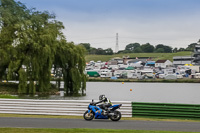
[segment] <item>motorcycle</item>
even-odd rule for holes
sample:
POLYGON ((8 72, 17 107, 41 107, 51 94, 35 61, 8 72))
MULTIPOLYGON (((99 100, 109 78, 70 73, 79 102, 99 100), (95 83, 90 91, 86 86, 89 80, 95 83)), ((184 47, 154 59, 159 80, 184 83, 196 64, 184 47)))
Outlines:
POLYGON ((102 105, 96 105, 101 102, 97 102, 95 103, 93 99, 92 102, 89 104, 88 109, 83 115, 84 119, 88 121, 93 120, 93 118, 98 119, 109 119, 109 118, 113 121, 119 121, 121 118, 121 112, 117 111, 116 109, 120 108, 123 105, 121 104, 113 105, 107 108, 109 109, 105 112, 105 110, 104 110, 102 105))

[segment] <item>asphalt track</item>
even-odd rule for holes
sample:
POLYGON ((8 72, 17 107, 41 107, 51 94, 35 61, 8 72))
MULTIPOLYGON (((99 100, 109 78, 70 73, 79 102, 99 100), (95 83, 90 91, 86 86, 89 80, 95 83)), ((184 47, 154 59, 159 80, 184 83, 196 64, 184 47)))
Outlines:
POLYGON ((110 120, 98 120, 86 121, 82 119, 65 119, 45 118, 25 118, 5 117, 0 117, 0 127, 6 127, 27 128, 88 128, 109 129, 120 129, 141 130, 150 130, 171 131, 183 131, 196 132, 200 132, 200 122, 175 122, 155 121, 143 121, 125 120, 121 120, 117 122, 114 122, 110 120))

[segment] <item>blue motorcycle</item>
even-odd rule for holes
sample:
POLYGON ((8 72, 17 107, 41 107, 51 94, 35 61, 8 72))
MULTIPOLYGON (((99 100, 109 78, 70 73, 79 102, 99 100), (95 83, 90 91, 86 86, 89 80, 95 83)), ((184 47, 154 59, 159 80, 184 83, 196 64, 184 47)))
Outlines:
POLYGON ((89 104, 88 109, 83 115, 84 119, 88 121, 92 120, 95 116, 95 119, 109 119, 109 118, 113 121, 119 121, 121 118, 121 112, 117 111, 116 109, 120 108, 123 105, 121 104, 113 105, 107 108, 109 109, 105 112, 105 110, 104 110, 102 105, 96 105, 100 103, 101 102, 96 102, 96 103, 92 100, 93 101, 89 104))

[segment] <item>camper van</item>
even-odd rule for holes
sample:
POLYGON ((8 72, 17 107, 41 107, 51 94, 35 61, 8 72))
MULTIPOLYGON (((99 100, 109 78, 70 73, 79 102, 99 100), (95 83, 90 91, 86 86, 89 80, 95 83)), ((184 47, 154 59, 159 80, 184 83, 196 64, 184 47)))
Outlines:
POLYGON ((100 77, 108 77, 108 78, 112 77, 112 73, 111 70, 105 69, 101 69, 100 73, 100 77))
POLYGON ((139 79, 148 78, 155 78, 155 74, 154 76, 153 71, 152 69, 148 69, 144 70, 137 70, 137 72, 136 72, 138 76, 139 79))

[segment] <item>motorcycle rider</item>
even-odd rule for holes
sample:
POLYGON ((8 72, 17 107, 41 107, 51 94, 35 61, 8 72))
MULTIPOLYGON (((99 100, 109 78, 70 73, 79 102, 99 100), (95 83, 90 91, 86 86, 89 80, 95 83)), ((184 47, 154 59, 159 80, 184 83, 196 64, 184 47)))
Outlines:
POLYGON ((105 110, 105 113, 103 114, 107 114, 108 113, 108 109, 111 105, 112 107, 112 104, 110 100, 110 98, 109 100, 106 96, 105 98, 105 95, 100 95, 99 98, 100 102, 99 100, 100 104, 102 102, 104 102, 104 104, 101 104, 100 107, 105 110))

